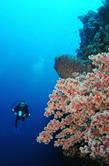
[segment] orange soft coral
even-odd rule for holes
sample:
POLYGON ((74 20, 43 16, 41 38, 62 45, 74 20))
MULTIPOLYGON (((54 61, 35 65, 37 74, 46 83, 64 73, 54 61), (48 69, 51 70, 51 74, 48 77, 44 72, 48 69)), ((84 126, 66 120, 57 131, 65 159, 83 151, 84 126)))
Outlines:
POLYGON ((99 157, 103 158, 103 161, 108 162, 109 156, 109 53, 102 53, 95 56, 90 56, 89 58, 96 67, 92 72, 85 74, 81 74, 75 78, 59 79, 52 94, 50 95, 50 99, 48 103, 48 107, 46 109, 45 116, 49 116, 53 115, 53 119, 49 123, 42 133, 41 132, 37 138, 37 142, 49 143, 53 138, 53 134, 56 133, 56 137, 55 146, 61 146, 65 151, 74 147, 76 143, 79 143, 79 147, 80 153, 84 153, 84 154, 94 158, 99 158, 99 157))

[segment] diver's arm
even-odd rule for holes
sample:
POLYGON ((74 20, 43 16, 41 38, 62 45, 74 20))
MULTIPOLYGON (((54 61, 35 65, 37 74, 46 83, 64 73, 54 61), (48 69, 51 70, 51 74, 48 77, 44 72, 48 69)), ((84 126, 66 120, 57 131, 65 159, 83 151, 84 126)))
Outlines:
POLYGON ((31 115, 29 112, 28 106, 26 106, 26 110, 24 115, 28 117, 32 116, 31 115))
POLYGON ((17 113, 15 109, 13 107, 12 109, 12 113, 13 111, 14 115, 17 115, 17 113))
POLYGON ((15 112, 14 108, 12 108, 12 112, 15 112))
POLYGON ((16 107, 12 108, 12 112, 16 115, 18 111, 19 106, 17 105, 16 107))
POLYGON ((32 114, 28 113, 28 117, 32 116, 30 115, 32 114))
POLYGON ((27 106, 27 116, 30 117, 31 115, 27 106))

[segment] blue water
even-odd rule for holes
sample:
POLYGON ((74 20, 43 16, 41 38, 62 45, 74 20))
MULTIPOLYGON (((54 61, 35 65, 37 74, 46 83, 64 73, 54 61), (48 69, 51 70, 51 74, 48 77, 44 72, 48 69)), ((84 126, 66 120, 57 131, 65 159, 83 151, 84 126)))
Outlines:
POLYGON ((101 0, 89 0, 85 1, 77 0, 76 1, 70 0, 39 0, 41 1, 33 0, 1 0, 0 3, 0 92, 0 155, 0 166, 57 166, 66 165, 68 166, 73 164, 68 161, 69 160, 64 158, 58 150, 53 148, 53 144, 46 146, 45 145, 36 143, 35 139, 39 132, 42 131, 47 122, 47 118, 43 117, 44 109, 48 100, 48 96, 52 91, 58 77, 53 67, 54 65, 54 57, 65 53, 70 54, 75 54, 75 51, 79 46, 80 39, 79 38, 78 29, 83 26, 77 18, 77 16, 84 14, 91 9, 96 10, 101 4, 101 0), (26 100, 29 105, 31 113, 31 118, 19 124, 19 128, 17 131, 14 127, 14 122, 15 118, 11 112, 11 108, 21 99, 26 100))

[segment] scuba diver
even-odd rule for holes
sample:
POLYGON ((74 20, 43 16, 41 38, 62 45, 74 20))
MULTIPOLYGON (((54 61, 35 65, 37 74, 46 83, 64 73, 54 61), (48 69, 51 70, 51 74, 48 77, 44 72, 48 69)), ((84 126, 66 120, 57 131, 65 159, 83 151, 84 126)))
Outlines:
POLYGON ((25 102, 25 101, 22 100, 22 101, 17 104, 12 110, 12 111, 15 115, 16 116, 15 125, 16 129, 18 126, 18 121, 20 120, 24 121, 27 117, 30 117, 30 115, 29 111, 28 106, 25 102))

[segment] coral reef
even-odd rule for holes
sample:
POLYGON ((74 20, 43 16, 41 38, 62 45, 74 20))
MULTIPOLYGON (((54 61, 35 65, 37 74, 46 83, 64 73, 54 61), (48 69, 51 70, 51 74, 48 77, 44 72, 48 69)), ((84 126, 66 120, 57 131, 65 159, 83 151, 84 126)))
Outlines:
POLYGON ((102 53, 95 55, 89 56, 89 58, 96 67, 92 72, 80 74, 74 78, 60 79, 57 82, 55 89, 49 97, 50 99, 44 115, 47 117, 51 116, 53 118, 39 135, 37 138, 38 142, 47 144, 53 139, 54 135, 56 140, 55 139, 54 147, 61 147, 66 155, 70 155, 72 156, 76 154, 81 157, 85 157, 91 158, 98 161, 102 164, 104 163, 109 164, 109 53, 102 53))
POLYGON ((82 23, 83 24, 83 28, 81 29, 79 29, 80 39, 80 46, 76 51, 77 55, 77 59, 76 60, 69 58, 69 55, 61 56, 55 59, 55 69, 60 77, 63 78, 65 78, 72 77, 72 73, 75 71, 76 72, 82 72, 86 71, 91 70, 92 66, 91 67, 90 65, 90 61, 88 61, 88 56, 94 54, 92 55, 96 55, 98 53, 104 52, 108 52, 109 44, 109 0, 104 0, 102 1, 103 5, 99 8, 98 8, 97 12, 91 11, 90 10, 87 14, 78 17, 82 23), (87 66, 90 66, 89 68, 88 70, 87 66), (77 68, 76 66, 77 64, 77 68))
POLYGON ((86 15, 78 17, 83 24, 83 28, 79 30, 81 40, 80 47, 81 48, 77 49, 77 55, 83 58, 83 59, 87 59, 88 57, 88 55, 95 54, 103 52, 108 52, 109 44, 109 0, 105 0, 101 2, 103 2, 103 6, 102 6, 99 8, 98 8, 97 12, 91 11, 89 11, 86 15))
POLYGON ((64 155, 72 157, 77 156, 86 160, 85 166, 88 165, 99 166, 109 165, 109 54, 108 50, 109 46, 109 0, 103 0, 102 3, 103 5, 95 12, 90 10, 85 16, 79 16, 80 21, 83 23, 83 28, 79 30, 81 39, 80 48, 76 50, 77 54, 77 57, 66 55, 62 55, 55 58, 55 63, 54 67, 60 77, 52 93, 49 97, 48 105, 44 114, 47 117, 51 116, 53 118, 39 135, 37 138, 37 142, 48 144, 55 136, 55 140, 54 147, 61 147, 64 155))

